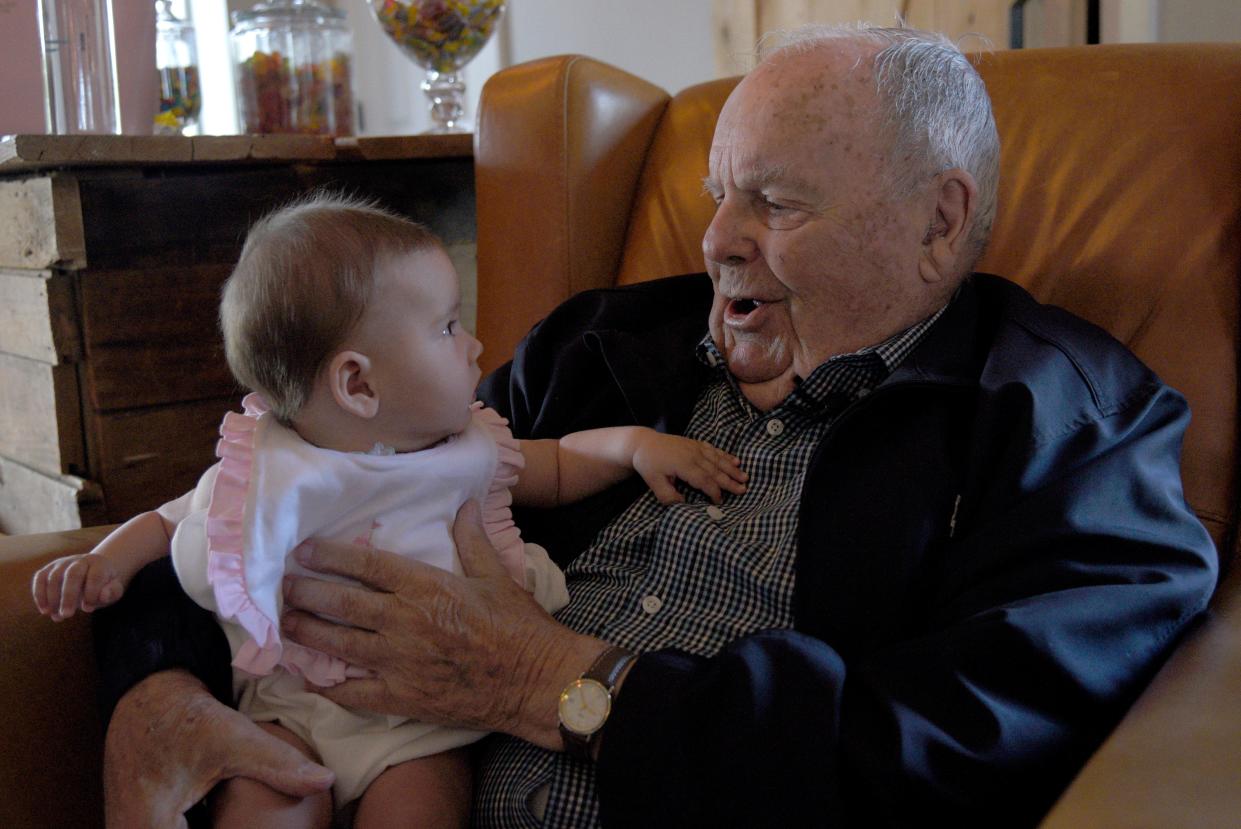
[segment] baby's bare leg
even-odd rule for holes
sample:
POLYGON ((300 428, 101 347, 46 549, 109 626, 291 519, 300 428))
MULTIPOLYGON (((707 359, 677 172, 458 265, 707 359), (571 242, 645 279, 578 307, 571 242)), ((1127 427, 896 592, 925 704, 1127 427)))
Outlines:
POLYGON ((385 827, 467 827, 469 821, 472 790, 472 773, 467 749, 462 748, 405 762, 388 768, 373 781, 361 798, 354 822, 355 829, 381 829, 385 827))
MULTIPOLYGON (((303 798, 289 796, 253 779, 239 777, 223 782, 214 792, 212 800, 213 827, 261 827, 268 829, 329 829, 332 816, 332 799, 330 790, 303 798)), ((302 751, 307 757, 318 762, 315 752, 294 733, 275 723, 258 723, 260 727, 302 751)))

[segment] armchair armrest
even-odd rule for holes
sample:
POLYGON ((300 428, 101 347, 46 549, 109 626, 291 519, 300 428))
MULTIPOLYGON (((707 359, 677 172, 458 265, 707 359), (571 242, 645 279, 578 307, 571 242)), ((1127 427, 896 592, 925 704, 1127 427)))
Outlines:
POLYGON ((1241 674, 1241 568, 1234 568, 1229 578, 1218 588, 1211 610, 1204 622, 1186 637, 1110 737, 1093 756, 1042 824, 1042 829, 1127 829, 1131 827, 1213 827, 1234 825, 1241 814, 1241 674))
POLYGON ((89 551, 112 527, 97 527, 58 533, 0 537, 0 667, 0 745, 5 746, 5 759, 0 765, 0 826, 50 826, 101 827, 103 823, 101 772, 103 737, 96 700, 97 677, 91 643, 89 617, 81 614, 56 624, 36 613, 30 591, 31 576, 41 565, 55 557, 89 551))

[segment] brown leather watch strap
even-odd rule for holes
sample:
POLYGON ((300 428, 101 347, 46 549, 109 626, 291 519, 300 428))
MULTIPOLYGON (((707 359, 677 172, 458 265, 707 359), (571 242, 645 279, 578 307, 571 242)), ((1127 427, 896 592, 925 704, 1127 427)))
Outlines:
MULTIPOLYGON (((620 677, 628 665, 636 658, 636 654, 616 646, 609 646, 576 681, 596 681, 605 688, 610 698, 620 677)), ((559 729, 567 752, 576 759, 586 762, 593 761, 593 747, 607 720, 606 716, 597 729, 589 734, 580 734, 571 730, 561 723, 559 729)))

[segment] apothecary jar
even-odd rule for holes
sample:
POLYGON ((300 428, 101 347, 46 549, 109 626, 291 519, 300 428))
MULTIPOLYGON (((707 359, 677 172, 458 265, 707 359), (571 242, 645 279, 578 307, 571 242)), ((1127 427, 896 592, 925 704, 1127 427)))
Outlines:
POLYGON ((353 99, 351 87, 352 38, 342 11, 312 0, 273 0, 233 14, 232 47, 236 67, 239 120, 245 133, 306 133, 342 136, 353 133, 353 99))

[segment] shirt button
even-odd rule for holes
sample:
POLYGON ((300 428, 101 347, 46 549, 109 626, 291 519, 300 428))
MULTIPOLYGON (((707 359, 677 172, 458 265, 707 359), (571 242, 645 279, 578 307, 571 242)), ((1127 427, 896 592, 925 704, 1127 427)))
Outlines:
POLYGON ((648 595, 641 600, 641 608, 648 614, 656 614, 662 607, 662 601, 658 596, 652 595, 648 595))
POLYGON ((785 426, 781 419, 770 419, 766 425, 766 430, 771 437, 778 437, 783 433, 785 426))
POLYGON ((870 388, 862 388, 857 390, 856 395, 857 398, 863 398, 870 394, 870 388))
POLYGON ((714 521, 720 521, 724 516, 724 512, 720 507, 713 505, 707 507, 706 513, 709 518, 714 521))

